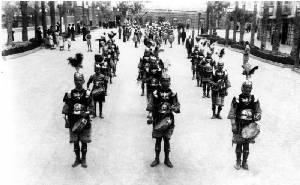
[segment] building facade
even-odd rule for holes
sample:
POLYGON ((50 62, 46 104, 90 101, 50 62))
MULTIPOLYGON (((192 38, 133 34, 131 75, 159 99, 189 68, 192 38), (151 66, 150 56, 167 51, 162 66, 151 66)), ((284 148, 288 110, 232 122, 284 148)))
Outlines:
MULTIPOLYGON (((280 35, 281 44, 292 45, 294 37, 294 18, 298 12, 299 16, 300 13, 300 1, 282 1, 282 24, 281 28, 280 35)), ((275 1, 270 1, 268 2, 269 10, 268 24, 267 28, 268 32, 267 37, 267 41, 272 42, 272 36, 275 30, 276 20, 277 2, 275 1)), ((260 34, 262 30, 261 26, 262 24, 263 8, 263 2, 259 2, 258 5, 258 39, 260 39, 260 34)))

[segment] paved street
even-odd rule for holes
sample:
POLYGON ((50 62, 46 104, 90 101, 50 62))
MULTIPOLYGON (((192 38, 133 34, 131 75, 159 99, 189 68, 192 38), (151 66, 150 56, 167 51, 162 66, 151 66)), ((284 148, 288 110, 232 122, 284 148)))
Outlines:
MULTIPOLYGON (((202 99, 202 89, 196 86, 196 82, 192 78, 190 63, 186 57, 185 47, 174 42, 173 48, 163 45, 164 51, 160 55, 163 60, 171 65, 169 69, 172 89, 177 92, 181 106, 181 113, 175 116, 175 129, 171 141, 171 149, 170 158, 174 165, 173 169, 167 168, 163 163, 156 167, 151 169, 150 164, 154 158, 154 141, 151 137, 152 126, 146 125, 146 98, 140 96, 140 85, 136 80, 138 70, 137 66, 145 47, 141 44, 137 50, 132 41, 124 43, 116 38, 121 53, 117 69, 117 77, 113 79, 113 84, 109 85, 108 92, 103 112, 104 119, 95 118, 93 122, 93 132, 92 143, 88 145, 87 161, 88 169, 70 167, 74 160, 73 145, 68 143, 69 137, 68 130, 64 128, 64 121, 61 112, 63 104, 62 100, 65 92, 73 88, 73 75, 75 71, 68 63, 67 58, 80 51, 84 55, 82 72, 84 73, 86 82, 93 72, 94 54, 98 52, 96 40, 92 44, 93 52, 87 52, 86 42, 82 42, 82 37, 78 37, 76 41, 72 43, 71 51, 63 51, 42 49, 34 53, 22 57, 1 62, 1 86, 5 88, 2 96, 6 103, 5 107, 8 127, 11 132, 9 142, 13 144, 4 165, 11 165, 13 176, 7 184, 34 185, 145 185, 183 185, 187 184, 204 185, 277 185, 298 185, 300 181, 298 173, 300 166, 300 103, 300 75, 287 68, 283 68, 260 62, 250 58, 250 63, 260 66, 252 78, 254 85, 253 93, 260 99, 262 108, 261 133, 258 137, 255 144, 250 146, 249 171, 236 171, 233 167, 235 160, 235 155, 231 140, 232 135, 230 121, 225 119, 229 110, 231 99, 240 92, 240 88, 245 77, 241 75, 242 71, 242 54, 225 49, 224 61, 232 86, 229 90, 229 95, 225 100, 225 106, 222 112, 223 120, 211 120, 211 99, 202 99)), ((92 34, 92 41, 100 37, 100 30, 94 30, 92 34)), ((164 156, 161 152, 161 162, 164 156)))

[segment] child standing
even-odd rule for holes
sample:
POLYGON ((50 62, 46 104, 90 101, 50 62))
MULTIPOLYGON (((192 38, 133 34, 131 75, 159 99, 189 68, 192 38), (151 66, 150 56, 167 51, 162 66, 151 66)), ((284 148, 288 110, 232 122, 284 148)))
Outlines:
POLYGON ((61 51, 65 50, 64 49, 64 39, 62 35, 60 33, 58 37, 58 42, 60 50, 61 51))
POLYGON ((70 51, 71 45, 71 36, 69 35, 67 39, 68 49, 68 51, 70 51))
POLYGON ((92 53, 91 44, 91 35, 89 30, 85 38, 87 42, 88 49, 88 53, 90 50, 92 53))

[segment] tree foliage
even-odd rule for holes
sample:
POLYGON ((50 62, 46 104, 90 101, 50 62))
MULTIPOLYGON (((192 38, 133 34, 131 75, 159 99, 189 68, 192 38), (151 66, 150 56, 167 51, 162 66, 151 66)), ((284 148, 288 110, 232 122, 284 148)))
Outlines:
POLYGON ((124 17, 125 15, 126 17, 126 12, 130 11, 133 15, 135 15, 139 13, 144 8, 144 4, 142 2, 136 1, 132 2, 126 1, 120 1, 122 2, 118 3, 117 7, 124 17))

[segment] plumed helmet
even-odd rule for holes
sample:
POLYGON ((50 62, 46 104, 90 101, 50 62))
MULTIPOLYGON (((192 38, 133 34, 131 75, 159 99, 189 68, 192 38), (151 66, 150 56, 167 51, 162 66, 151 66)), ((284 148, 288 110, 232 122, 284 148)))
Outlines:
POLYGON ((161 82, 170 82, 171 78, 170 77, 167 73, 163 73, 161 78, 161 82))
POLYGON ((85 80, 84 79, 84 75, 83 74, 79 72, 75 72, 74 75, 74 80, 75 84, 78 83, 82 85, 83 83, 84 85, 85 80))
POLYGON ((210 64, 207 63, 204 67, 205 72, 209 73, 213 71, 213 70, 210 64))
POLYGON ((248 95, 251 93, 253 87, 252 86, 252 82, 248 80, 244 82, 243 83, 241 89, 242 93, 248 95))
POLYGON ((224 62, 221 60, 220 59, 217 65, 219 67, 223 67, 224 66, 224 62))

